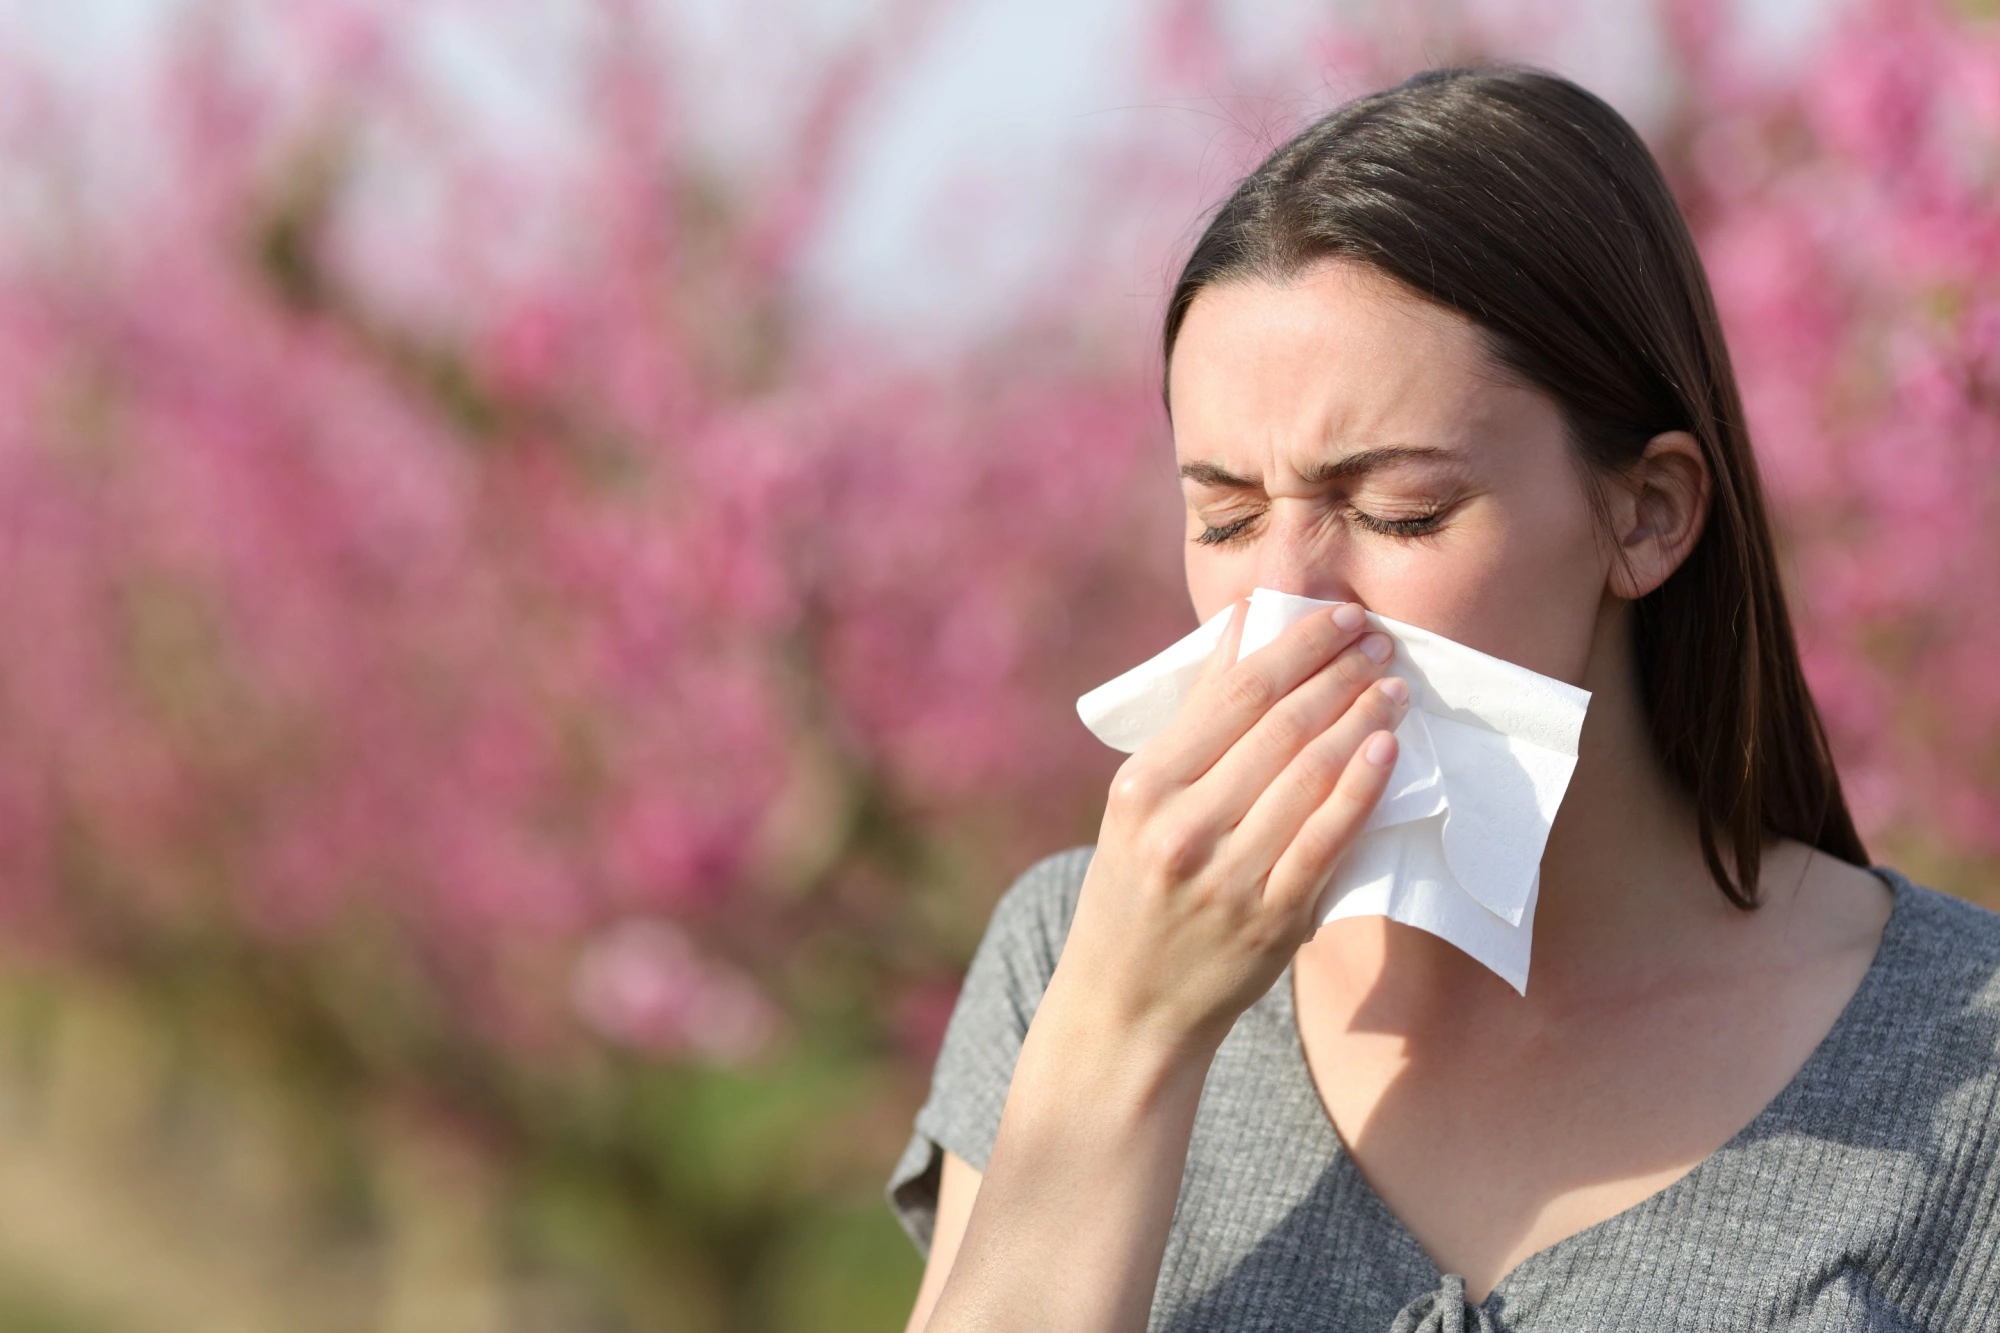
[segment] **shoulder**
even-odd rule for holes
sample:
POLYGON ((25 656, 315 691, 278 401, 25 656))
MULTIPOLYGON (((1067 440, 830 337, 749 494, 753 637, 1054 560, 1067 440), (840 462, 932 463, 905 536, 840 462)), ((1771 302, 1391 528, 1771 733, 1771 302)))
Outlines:
POLYGON ((1906 986, 1929 992, 1932 1003, 1925 1006, 1943 1013, 1959 1008, 1993 1009, 2000 1006, 2000 914, 1976 903, 1918 884, 1890 867, 1878 866, 1873 869, 1895 889, 1896 901, 1882 945, 1881 967, 1906 986))
POLYGON ((1896 900, 1875 959, 1840 1026, 1854 1044, 1838 1080, 1851 1100, 1846 1112, 1858 1118, 1887 1117, 1905 1134, 1922 1125, 1935 1143, 1971 1132, 1983 1138, 2000 1089, 2000 914, 1912 881, 1891 868, 1873 868, 1895 890, 1896 900))
MULTIPOLYGON (((1920 1300, 1979 1310, 2000 1299, 2000 1274, 1985 1259, 2000 1242, 2000 1217, 1989 1204, 2000 1187, 2000 913, 1919 884, 1884 866, 1873 870, 1894 888, 1897 898, 1875 962, 1843 1021, 1846 1040, 1831 1042, 1814 1091, 1822 1101, 1819 1136, 1868 1164, 1854 1176, 1877 1207, 1891 1205, 1899 1219, 1890 1257, 1920 1300)), ((1935 1327, 1969 1326, 1953 1318, 1943 1318, 1935 1327)), ((1864 1215, 1870 1206, 1857 1198, 1853 1208, 1864 1215)))
POLYGON ((953 1006, 934 1063, 929 1094, 915 1116, 912 1135, 887 1184, 887 1200, 920 1250, 927 1252, 935 1222, 943 1150, 953 1152, 976 1169, 983 1170, 998 1127, 1016 1060, 1034 1013, 1054 971, 1094 848, 1085 846, 1046 856, 1020 873, 997 900, 953 1006))
POLYGON ((1021 872, 997 901, 987 929, 988 939, 1001 935, 1031 946, 1038 952, 1046 952, 1050 971, 1068 931, 1087 870, 1096 849, 1086 844, 1048 855, 1021 872))
POLYGON ((1055 969, 1095 847, 1079 846, 1044 857, 1019 874, 997 900, 966 976, 960 1009, 1002 1007, 1013 1030, 1022 1034, 1055 969))

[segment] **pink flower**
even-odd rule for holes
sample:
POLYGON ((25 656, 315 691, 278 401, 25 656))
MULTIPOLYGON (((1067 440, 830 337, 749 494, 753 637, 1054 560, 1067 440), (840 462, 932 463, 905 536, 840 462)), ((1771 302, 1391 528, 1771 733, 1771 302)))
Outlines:
POLYGON ((605 1040, 652 1054, 694 1054, 729 1063, 751 1059, 768 1044, 778 1029, 777 1011, 744 976, 700 954, 684 931, 664 918, 632 918, 611 927, 586 946, 576 962, 572 1000, 583 1023, 605 1040))

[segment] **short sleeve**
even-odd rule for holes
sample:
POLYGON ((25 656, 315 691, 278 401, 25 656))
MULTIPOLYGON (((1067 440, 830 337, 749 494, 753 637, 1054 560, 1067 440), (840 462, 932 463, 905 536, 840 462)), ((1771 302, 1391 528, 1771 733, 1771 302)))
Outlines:
POLYGON ((950 1150, 983 1172, 996 1134, 1016 1061, 1031 1020, 1056 965, 1093 848, 1086 845, 1044 858, 1019 876, 997 902, 969 967, 945 1030, 926 1099, 915 1115, 913 1132, 884 1189, 889 1206, 920 1252, 928 1257, 935 1224, 944 1150, 950 1150))

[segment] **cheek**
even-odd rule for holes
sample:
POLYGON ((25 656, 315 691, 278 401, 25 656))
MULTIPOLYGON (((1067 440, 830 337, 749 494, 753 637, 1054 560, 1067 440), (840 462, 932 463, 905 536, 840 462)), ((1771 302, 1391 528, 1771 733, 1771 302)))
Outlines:
POLYGON ((1606 574, 1588 507, 1543 506, 1532 512, 1508 513, 1495 509, 1466 522, 1442 540, 1387 549, 1374 543, 1367 559, 1357 560, 1354 575, 1356 596, 1378 613, 1435 631, 1481 651, 1570 683, 1581 683, 1589 661, 1606 574))

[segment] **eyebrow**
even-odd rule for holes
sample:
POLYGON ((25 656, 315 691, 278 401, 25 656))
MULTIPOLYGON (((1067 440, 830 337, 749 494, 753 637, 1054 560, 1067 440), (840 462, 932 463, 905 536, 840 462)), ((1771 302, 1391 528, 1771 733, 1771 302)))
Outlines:
MULTIPOLYGON (((1413 459, 1450 459, 1452 451, 1432 446, 1388 446, 1359 451, 1331 460, 1310 465, 1302 471, 1302 477, 1308 484, 1319 484, 1361 476, 1385 466, 1413 459)), ((1179 467, 1179 476, 1206 485, 1232 489, 1257 489, 1261 484, 1260 480, 1236 475, 1213 463, 1198 460, 1179 467)))

